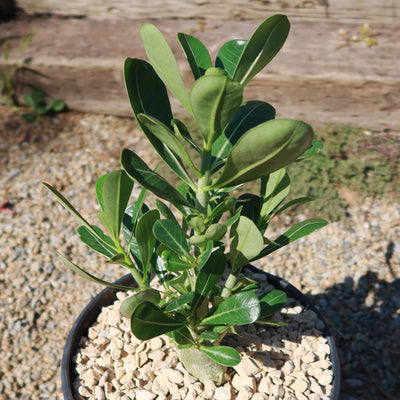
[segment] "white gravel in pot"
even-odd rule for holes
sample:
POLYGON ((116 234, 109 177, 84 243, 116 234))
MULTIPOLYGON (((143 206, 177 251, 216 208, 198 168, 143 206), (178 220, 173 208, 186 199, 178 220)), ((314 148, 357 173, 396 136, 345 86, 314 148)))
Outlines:
POLYGON ((88 338, 82 339, 80 349, 75 358, 78 375, 75 387, 81 398, 119 400, 173 399, 180 400, 234 399, 305 400, 329 399, 332 389, 333 375, 329 344, 322 333, 324 326, 313 311, 306 309, 294 299, 289 299, 286 307, 273 319, 287 323, 286 327, 275 328, 254 324, 237 328, 241 336, 231 335, 224 340, 224 344, 233 346, 240 352, 242 359, 238 365, 229 369, 226 375, 227 381, 219 386, 211 382, 203 384, 188 374, 177 358, 169 339, 166 335, 143 342, 137 339, 130 331, 130 320, 120 316, 119 309, 122 300, 126 297, 126 293, 119 293, 117 301, 113 305, 103 308, 95 324, 89 330, 88 338))

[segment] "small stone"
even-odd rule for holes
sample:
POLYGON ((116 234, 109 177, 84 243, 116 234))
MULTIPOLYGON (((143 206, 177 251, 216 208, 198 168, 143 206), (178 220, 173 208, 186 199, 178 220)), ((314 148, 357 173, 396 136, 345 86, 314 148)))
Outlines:
POLYGON ((266 395, 263 393, 261 393, 257 392, 256 394, 255 392, 251 398, 253 400, 266 400, 268 399, 267 395, 266 395))
POLYGON ((303 393, 308 389, 309 385, 308 381, 307 381, 304 379, 297 379, 289 386, 297 393, 295 394, 302 393, 303 393))
POLYGON ((209 398, 213 398, 214 396, 215 391, 217 387, 216 386, 214 382, 210 380, 209 380, 204 383, 204 389, 205 393, 209 398))
POLYGON ((184 378, 182 373, 176 370, 169 368, 167 368, 162 370, 162 374, 166 376, 169 380, 170 382, 174 383, 179 384, 183 383, 183 378, 184 378))
POLYGON ((98 386, 96 386, 93 393, 96 399, 97 400, 105 400, 105 394, 102 387, 98 386))
POLYGON ((152 400, 156 398, 157 396, 156 394, 151 392, 147 390, 139 389, 141 390, 136 390, 136 398, 142 400, 152 400))
POLYGON ((230 400, 232 399, 232 395, 230 387, 226 386, 218 387, 216 388, 215 393, 215 399, 222 400, 230 400))
POLYGON ((248 377, 253 376, 259 372, 261 368, 257 365, 255 361, 250 358, 246 357, 243 357, 239 364, 233 367, 238 374, 242 377, 248 377))
POLYGON ((232 380, 232 385, 235 389, 239 391, 243 389, 247 389, 248 388, 254 391, 256 387, 256 383, 254 378, 252 377, 242 377, 238 374, 235 374, 232 380))
POLYGON ((236 399, 237 400, 248 400, 252 398, 253 392, 244 388, 242 388, 238 393, 236 399))

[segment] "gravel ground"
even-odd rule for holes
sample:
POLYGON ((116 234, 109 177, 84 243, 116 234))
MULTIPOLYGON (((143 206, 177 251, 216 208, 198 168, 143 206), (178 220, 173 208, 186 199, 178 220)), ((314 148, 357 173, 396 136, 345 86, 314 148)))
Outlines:
MULTIPOLYGON (((75 232, 76 222, 55 203, 39 182, 46 181, 57 186, 90 221, 95 207, 94 184, 100 175, 118 167, 119 152, 123 146, 130 147, 152 162, 148 146, 139 135, 133 120, 69 112, 33 125, 20 120, 21 111, 0 107, 0 378, 0 399, 61 399, 60 365, 63 346, 73 321, 86 303, 101 288, 74 275, 55 257, 55 249, 59 249, 92 272, 106 279, 116 279, 124 273, 121 269, 102 263, 80 243, 75 232)), ((367 200, 349 210, 346 217, 284 250, 279 251, 261 265, 263 269, 278 274, 312 297, 329 322, 338 345, 342 366, 342 400, 396 399, 400 390, 400 266, 400 206, 367 200)))

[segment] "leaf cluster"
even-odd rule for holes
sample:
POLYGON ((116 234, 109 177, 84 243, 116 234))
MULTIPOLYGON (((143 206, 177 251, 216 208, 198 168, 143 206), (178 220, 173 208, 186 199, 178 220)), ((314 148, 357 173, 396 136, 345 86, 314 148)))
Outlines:
POLYGON ((21 118, 27 121, 32 121, 39 120, 42 115, 53 113, 58 113, 64 110, 66 106, 63 100, 56 100, 50 104, 46 102, 45 95, 41 89, 34 87, 31 93, 25 93, 24 98, 26 103, 32 110, 31 112, 23 114, 21 118))
MULTIPOLYGON (((144 340, 163 334, 169 334, 181 349, 196 348, 218 363, 229 367, 241 361, 237 350, 219 344, 226 333, 235 333, 235 326, 258 322, 280 326, 270 318, 287 302, 285 293, 276 289, 268 293, 259 293, 260 283, 241 274, 243 267, 324 226, 326 221, 319 219, 310 219, 297 224, 271 241, 266 231, 272 218, 295 206, 313 200, 305 196, 285 202, 290 190, 290 180, 284 166, 317 153, 320 146, 313 142, 313 129, 304 122, 286 119, 275 119, 275 109, 268 103, 257 100, 243 101, 243 90, 252 78, 270 62, 283 45, 289 32, 289 22, 284 15, 275 15, 266 19, 255 31, 249 40, 236 40, 225 43, 219 51, 214 66, 207 48, 197 39, 181 32, 177 36, 190 65, 194 81, 189 92, 183 82, 175 57, 161 32, 152 24, 144 24, 140 32, 149 61, 129 58, 125 61, 124 70, 127 93, 139 126, 162 160, 181 181, 176 188, 132 150, 123 148, 120 159, 122 169, 103 175, 95 186, 100 209, 97 216, 105 229, 89 224, 63 195, 50 185, 44 184, 63 206, 80 221, 79 235, 83 242, 106 257, 108 262, 122 265, 130 271, 137 284, 137 291, 122 303, 121 313, 131 319, 132 333, 144 340), (168 91, 177 97, 197 124, 201 133, 201 140, 196 142, 184 123, 173 116, 168 91), (259 192, 236 195, 235 188, 257 181, 259 192), (156 208, 151 209, 144 203, 148 190, 157 196, 156 208), (129 202, 134 184, 140 185, 142 189, 136 201, 129 202), (157 276, 161 286, 160 291, 151 286, 153 276, 157 276)), ((95 277, 61 255, 63 261, 79 274, 98 283, 116 286, 95 277)))

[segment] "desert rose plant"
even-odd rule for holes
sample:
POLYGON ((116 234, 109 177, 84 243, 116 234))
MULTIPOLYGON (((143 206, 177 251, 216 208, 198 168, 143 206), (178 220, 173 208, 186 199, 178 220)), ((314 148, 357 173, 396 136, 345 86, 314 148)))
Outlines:
POLYGON ((52 185, 44 184, 62 205, 82 224, 77 231, 83 242, 106 257, 106 262, 120 265, 128 269, 137 285, 135 289, 106 282, 90 274, 58 252, 59 257, 77 273, 93 281, 123 290, 135 290, 121 305, 121 315, 130 318, 132 333, 142 341, 167 333, 176 344, 178 356, 188 371, 203 381, 210 379, 221 382, 226 366, 234 366, 241 360, 237 350, 220 343, 226 334, 235 334, 235 326, 258 322, 271 325, 281 325, 270 318, 287 302, 285 293, 278 290, 259 294, 260 283, 241 274, 243 267, 326 225, 323 219, 309 219, 296 224, 276 238, 271 239, 266 232, 270 221, 279 214, 311 199, 306 197, 285 201, 291 185, 285 166, 314 154, 320 146, 313 138, 313 129, 304 122, 288 119, 275 119, 275 109, 268 103, 258 100, 243 101, 243 91, 252 78, 268 64, 283 46, 289 31, 289 22, 285 15, 272 15, 260 24, 249 40, 232 40, 221 46, 214 65, 205 46, 195 37, 182 33, 177 36, 193 73, 194 81, 190 90, 186 89, 174 55, 160 31, 150 23, 142 25, 140 33, 149 62, 133 58, 125 59, 124 72, 128 96, 139 126, 162 160, 181 181, 176 187, 131 150, 123 148, 120 158, 122 169, 106 174, 98 180, 95 188, 100 208, 96 215, 104 228, 90 224, 52 185), (197 124, 201 137, 199 141, 172 112, 167 89, 177 98, 197 124), (150 209, 144 201, 149 191, 157 197, 155 209, 150 209), (141 186, 140 196, 134 201, 130 200, 134 183, 141 186))

